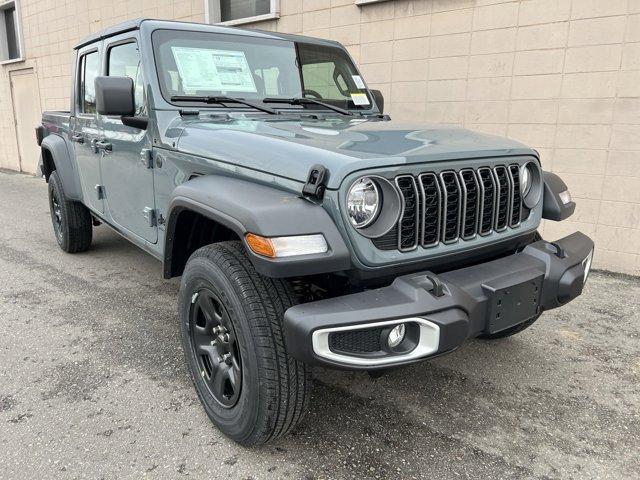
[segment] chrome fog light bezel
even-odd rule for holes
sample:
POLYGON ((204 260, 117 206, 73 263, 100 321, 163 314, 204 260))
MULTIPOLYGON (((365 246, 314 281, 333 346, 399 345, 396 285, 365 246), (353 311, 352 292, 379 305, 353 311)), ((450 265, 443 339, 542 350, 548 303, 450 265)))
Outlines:
POLYGON ((583 286, 586 284, 589 274, 591 270, 593 259, 594 254, 594 250, 591 250, 589 254, 587 256, 582 262, 583 270, 583 286))
POLYGON ((435 323, 420 317, 410 317, 398 319, 361 324, 350 325, 339 327, 332 327, 315 330, 312 335, 312 347, 315 355, 338 364, 360 367, 372 367, 397 363, 402 363, 431 355, 438 351, 440 336, 440 327, 435 323), (329 345, 329 337, 331 333, 353 330, 359 330, 383 327, 390 327, 402 324, 416 324, 419 331, 419 337, 415 345, 409 351, 395 352, 389 349, 384 356, 372 357, 352 355, 332 351, 329 345))

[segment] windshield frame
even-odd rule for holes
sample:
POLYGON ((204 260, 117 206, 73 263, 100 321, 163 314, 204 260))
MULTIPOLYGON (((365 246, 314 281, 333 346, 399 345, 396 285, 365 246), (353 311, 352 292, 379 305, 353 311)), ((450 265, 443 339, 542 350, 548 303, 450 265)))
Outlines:
MULTIPOLYGON (((254 110, 242 104, 223 105, 209 104, 196 99, 192 101, 182 100, 176 101, 171 99, 171 92, 167 91, 165 83, 161 78, 159 58, 159 41, 156 35, 161 32, 172 31, 181 34, 208 34, 214 36, 226 36, 234 38, 240 37, 249 43, 253 42, 258 45, 265 40, 291 44, 295 55, 295 60, 299 85, 302 93, 301 98, 316 98, 304 96, 304 79, 300 57, 299 44, 306 44, 338 50, 340 54, 350 65, 354 72, 362 78, 359 69, 348 51, 338 43, 334 45, 324 45, 322 41, 314 42, 312 38, 307 42, 299 40, 305 37, 291 36, 293 38, 279 37, 273 37, 266 39, 249 34, 229 33, 211 31, 163 28, 158 28, 151 31, 151 50, 154 62, 154 68, 159 92, 166 104, 179 108, 193 108, 238 111, 254 110)), ((336 113, 324 107, 318 106, 290 105, 281 104, 276 107, 274 103, 264 102, 265 106, 276 108, 283 113, 336 113)), ((335 99, 321 99, 327 103, 340 107, 352 112, 365 114, 374 112, 378 109, 369 87, 365 84, 365 88, 359 90, 366 95, 369 103, 361 108, 347 107, 340 105, 340 101, 335 99)), ((241 92, 230 92, 226 96, 244 99, 255 102, 261 102, 265 98, 275 97, 266 93, 262 98, 244 97, 241 92)), ((196 97, 201 95, 192 95, 196 97)), ((282 96, 283 99, 288 97, 282 96)))

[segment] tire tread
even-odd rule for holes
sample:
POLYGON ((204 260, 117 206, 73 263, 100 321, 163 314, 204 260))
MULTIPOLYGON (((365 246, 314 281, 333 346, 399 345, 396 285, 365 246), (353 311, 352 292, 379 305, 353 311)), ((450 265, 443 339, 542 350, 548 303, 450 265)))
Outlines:
POLYGON ((265 382, 268 392, 265 418, 258 420, 255 430, 243 444, 248 445, 265 443, 284 435, 299 422, 307 409, 310 385, 310 372, 307 366, 288 355, 282 327, 282 319, 287 308, 298 303, 295 294, 287 281, 263 276, 256 271, 247 256, 242 244, 237 241, 227 241, 203 247, 193 253, 190 260, 197 257, 204 257, 225 271, 227 276, 238 289, 242 300, 245 312, 250 321, 251 332, 257 346, 258 364, 262 366, 260 379, 265 382))

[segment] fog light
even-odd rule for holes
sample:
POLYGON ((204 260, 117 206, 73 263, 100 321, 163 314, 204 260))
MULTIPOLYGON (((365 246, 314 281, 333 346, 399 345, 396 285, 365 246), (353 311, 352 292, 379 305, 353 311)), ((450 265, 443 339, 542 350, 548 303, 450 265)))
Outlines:
POLYGON ((587 278, 589 274, 592 263, 593 255, 593 249, 586 258, 582 262, 584 270, 583 285, 586 284, 587 278))
POLYGON ((403 323, 396 326, 390 331, 387 339, 389 347, 394 348, 398 346, 401 343, 405 336, 406 329, 404 323, 403 323))

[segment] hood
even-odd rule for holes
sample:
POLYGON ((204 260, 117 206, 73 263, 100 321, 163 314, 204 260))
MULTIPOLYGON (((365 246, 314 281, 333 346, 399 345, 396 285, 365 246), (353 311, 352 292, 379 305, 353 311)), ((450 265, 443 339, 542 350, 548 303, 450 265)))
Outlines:
POLYGON ((469 158, 535 154, 533 150, 517 142, 491 135, 477 133, 462 128, 411 124, 384 120, 353 117, 316 119, 287 116, 278 117, 248 116, 226 118, 206 117, 181 122, 181 133, 176 146, 180 152, 192 154, 273 174, 304 183, 311 167, 316 164, 324 165, 330 171, 326 188, 335 189, 348 174, 364 169, 469 158))

